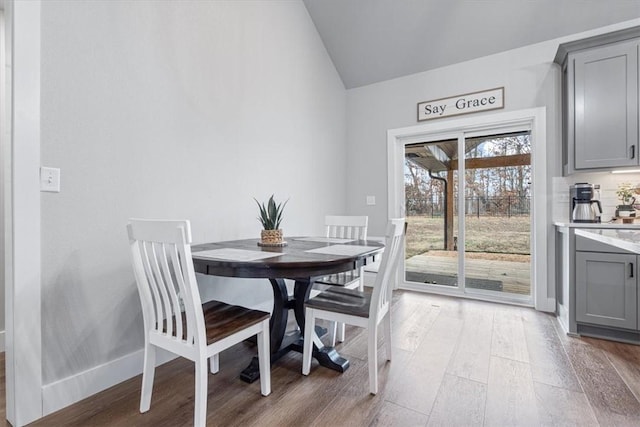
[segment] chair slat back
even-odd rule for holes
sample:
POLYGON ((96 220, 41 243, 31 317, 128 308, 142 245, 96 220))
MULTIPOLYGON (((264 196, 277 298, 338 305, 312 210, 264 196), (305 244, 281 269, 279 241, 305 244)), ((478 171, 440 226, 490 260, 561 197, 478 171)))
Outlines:
POLYGON ((385 236, 385 247, 374 285, 369 315, 369 318, 376 326, 380 318, 388 311, 393 287, 392 282, 395 278, 396 270, 400 257, 404 233, 405 222, 404 218, 398 218, 389 220, 385 236))
POLYGON ((133 266, 143 310, 144 325, 146 332, 151 332, 192 345, 206 344, 203 313, 190 250, 191 234, 189 221, 172 221, 131 219, 127 227, 129 236, 133 266))
POLYGON ((326 237, 331 238, 338 238, 367 240, 368 216, 344 216, 328 215, 325 217, 326 237))

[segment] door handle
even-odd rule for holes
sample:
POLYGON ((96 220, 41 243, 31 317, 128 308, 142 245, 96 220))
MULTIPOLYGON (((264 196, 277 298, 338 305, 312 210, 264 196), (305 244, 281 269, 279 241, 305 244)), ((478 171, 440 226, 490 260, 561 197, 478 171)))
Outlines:
POLYGON ((634 263, 630 263, 630 276, 628 277, 633 278, 634 276, 634 263))
POLYGON ((633 159, 635 158, 635 145, 631 145, 630 148, 630 158, 633 159))

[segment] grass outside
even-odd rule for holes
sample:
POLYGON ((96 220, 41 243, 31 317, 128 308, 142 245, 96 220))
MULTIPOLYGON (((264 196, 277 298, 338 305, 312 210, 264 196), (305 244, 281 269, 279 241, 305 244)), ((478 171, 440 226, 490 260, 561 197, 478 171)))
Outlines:
MULTIPOLYGON (((466 220, 465 241, 465 249, 468 257, 473 258, 475 253, 478 257, 503 260, 520 260, 529 258, 530 250, 530 216, 494 217, 483 217, 467 216, 466 220)), ((421 216, 407 216, 408 225, 406 239, 406 258, 429 252, 445 255, 448 253, 444 250, 444 219, 421 216)), ((458 221, 454 218, 454 236, 457 236, 458 221)), ((448 252, 453 255, 457 252, 448 252)))

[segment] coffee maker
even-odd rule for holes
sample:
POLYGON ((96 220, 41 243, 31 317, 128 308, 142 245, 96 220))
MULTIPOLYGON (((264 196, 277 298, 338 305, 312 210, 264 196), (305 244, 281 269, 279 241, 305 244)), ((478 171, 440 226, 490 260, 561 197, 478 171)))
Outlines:
POLYGON ((577 183, 570 186, 570 196, 571 218, 571 222, 580 223, 601 223, 602 208, 599 200, 595 199, 595 192, 600 186, 586 183, 577 183))

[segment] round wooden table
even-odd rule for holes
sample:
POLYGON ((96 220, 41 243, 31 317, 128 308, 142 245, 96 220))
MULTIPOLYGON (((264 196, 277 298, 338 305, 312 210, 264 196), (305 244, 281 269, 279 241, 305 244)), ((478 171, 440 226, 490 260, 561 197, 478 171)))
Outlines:
MULTIPOLYGON (((342 245, 357 246, 358 253, 341 254, 312 252, 337 244, 323 241, 323 238, 286 238, 288 244, 283 247, 270 247, 258 246, 259 239, 250 239, 201 244, 192 246, 192 256, 196 273, 227 277, 268 279, 272 286, 274 303, 270 324, 271 361, 273 362, 291 350, 302 352, 302 331, 304 331, 304 304, 308 299, 314 281, 323 276, 353 270, 374 260, 374 257, 382 252, 384 246, 381 242, 356 240, 340 243, 342 245), (251 260, 229 259, 220 259, 198 252, 217 250, 235 249, 278 255, 273 257, 251 260), (293 309, 300 331, 286 331, 289 309, 293 309), (289 297, 284 279, 289 279, 295 282, 293 298, 289 297)), ((334 348, 330 347, 314 345, 314 356, 322 366, 342 372, 348 368, 349 361, 341 357, 334 348)), ((259 378, 258 360, 257 356, 242 373, 241 378, 249 383, 259 378)), ((252 253, 244 252, 250 257, 252 253)), ((319 339, 313 341, 320 343, 319 339)))

